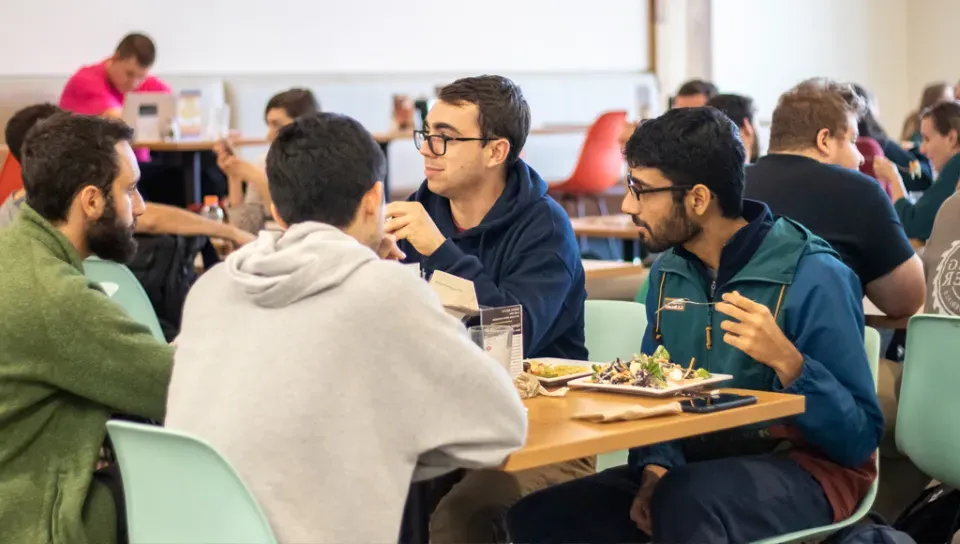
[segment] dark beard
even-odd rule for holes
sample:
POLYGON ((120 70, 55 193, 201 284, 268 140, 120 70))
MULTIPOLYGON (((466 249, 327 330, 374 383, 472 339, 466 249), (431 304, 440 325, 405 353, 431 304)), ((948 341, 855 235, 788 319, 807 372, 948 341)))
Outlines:
POLYGON ((87 246, 92 253, 103 260, 109 260, 124 264, 129 263, 136 254, 137 243, 134 237, 136 219, 129 228, 119 222, 114 203, 112 197, 107 200, 106 207, 102 216, 88 228, 86 235, 87 246))
POLYGON ((678 245, 682 245, 702 232, 702 227, 689 219, 682 204, 674 203, 673 213, 657 225, 655 229, 645 224, 650 234, 648 238, 642 240, 644 246, 650 253, 660 253, 678 245))

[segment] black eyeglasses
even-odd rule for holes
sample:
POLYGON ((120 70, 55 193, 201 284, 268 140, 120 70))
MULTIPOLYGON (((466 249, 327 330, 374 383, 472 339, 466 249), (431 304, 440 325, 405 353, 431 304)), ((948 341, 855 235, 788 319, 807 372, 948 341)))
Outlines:
POLYGON ((677 186, 675 185, 663 187, 640 188, 638 180, 627 174, 626 182, 627 188, 638 201, 642 195, 647 194, 670 191, 685 191, 693 188, 693 185, 683 185, 677 186))
POLYGON ((430 152, 437 156, 442 156, 446 153, 448 141, 479 141, 486 142, 500 139, 498 138, 460 137, 453 137, 442 134, 428 134, 423 130, 416 130, 414 133, 414 144, 419 151, 426 140, 430 152))

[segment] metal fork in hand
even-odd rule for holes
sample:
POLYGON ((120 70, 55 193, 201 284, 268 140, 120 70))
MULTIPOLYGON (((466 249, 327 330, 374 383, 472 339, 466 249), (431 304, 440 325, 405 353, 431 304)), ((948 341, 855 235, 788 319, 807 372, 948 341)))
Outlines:
POLYGON ((710 306, 718 304, 720 302, 697 302, 684 298, 672 300, 667 302, 657 310, 656 314, 659 314, 662 310, 682 309, 682 307, 688 304, 698 306, 710 306))

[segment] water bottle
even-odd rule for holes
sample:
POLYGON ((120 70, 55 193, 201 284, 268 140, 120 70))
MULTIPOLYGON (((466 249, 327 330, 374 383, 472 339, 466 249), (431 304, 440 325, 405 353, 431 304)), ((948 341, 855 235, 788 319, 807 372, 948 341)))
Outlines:
POLYGON ((222 223, 224 220, 224 211, 220 206, 218 197, 215 195, 206 195, 203 200, 203 206, 199 215, 211 220, 222 223))

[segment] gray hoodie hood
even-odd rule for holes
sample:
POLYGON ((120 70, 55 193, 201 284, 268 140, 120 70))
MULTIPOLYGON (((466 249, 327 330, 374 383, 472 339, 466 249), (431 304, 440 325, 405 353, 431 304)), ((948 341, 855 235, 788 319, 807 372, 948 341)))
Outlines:
POLYGON ((344 232, 332 226, 315 222, 296 223, 283 233, 261 231, 257 240, 230 254, 225 261, 228 275, 258 306, 269 308, 285 307, 302 299, 339 286, 360 267, 367 263, 379 259, 375 253, 344 232))

